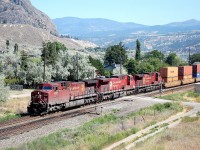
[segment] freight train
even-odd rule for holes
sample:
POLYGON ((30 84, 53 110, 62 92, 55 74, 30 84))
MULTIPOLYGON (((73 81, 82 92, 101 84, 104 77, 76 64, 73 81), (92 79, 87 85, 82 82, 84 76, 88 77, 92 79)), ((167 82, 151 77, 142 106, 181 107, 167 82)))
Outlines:
POLYGON ((38 84, 37 89, 31 93, 31 100, 30 104, 27 108, 29 114, 44 114, 72 107, 86 105, 86 104, 97 103, 107 100, 118 98, 125 95, 137 94, 138 93, 152 91, 157 89, 173 87, 196 82, 200 82, 200 65, 195 65, 191 66, 170 67, 160 68, 159 72, 154 72, 142 74, 128 75, 116 75, 109 78, 98 78, 87 80, 83 80, 79 82, 66 81, 62 81, 49 83, 44 83, 38 84))

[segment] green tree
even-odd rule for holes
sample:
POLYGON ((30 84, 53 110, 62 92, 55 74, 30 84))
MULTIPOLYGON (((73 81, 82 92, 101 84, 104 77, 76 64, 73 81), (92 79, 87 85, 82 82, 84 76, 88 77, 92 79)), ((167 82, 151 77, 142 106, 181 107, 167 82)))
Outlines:
POLYGON ((28 63, 28 57, 27 53, 23 50, 21 52, 21 61, 20 65, 22 70, 25 71, 27 71, 28 63))
POLYGON ((170 53, 166 59, 166 63, 170 65, 171 66, 175 66, 176 64, 176 57, 177 57, 176 53, 171 53, 171 55, 170 53))
POLYGON ((134 59, 129 59, 126 65, 125 65, 128 72, 128 74, 136 74, 137 72, 137 68, 138 70, 137 65, 138 67, 138 62, 134 59))
POLYGON ((6 40, 6 48, 9 49, 10 42, 8 41, 10 40, 6 40))
POLYGON ((181 59, 181 58, 176 55, 176 53, 172 53, 167 56, 169 57, 167 57, 165 62, 171 66, 178 66, 180 65, 184 65, 188 64, 181 59))
POLYGON ((140 61, 141 57, 141 45, 138 39, 136 41, 136 48, 135 59, 136 61, 140 61))
POLYGON ((46 60, 46 64, 48 65, 52 65, 54 66, 58 58, 60 50, 61 51, 66 51, 67 49, 64 44, 62 44, 58 42, 46 42, 48 43, 43 42, 43 44, 42 55, 41 55, 43 62, 45 58, 46 60))
POLYGON ((168 66, 166 63, 162 62, 161 62, 159 58, 145 58, 145 60, 144 58, 142 62, 148 63, 153 66, 153 70, 150 71, 157 72, 158 72, 160 68, 168 66))
POLYGON ((14 48, 14 53, 17 53, 18 51, 18 45, 19 44, 15 43, 14 48))
POLYGON ((122 63, 123 65, 127 62, 128 58, 124 45, 122 45, 121 41, 118 45, 114 45, 107 48, 106 51, 104 58, 104 60, 105 62, 110 64, 114 63, 118 64, 122 63))
POLYGON ((106 77, 110 77, 111 76, 111 72, 107 70, 105 70, 105 75, 106 77))
POLYGON ((105 75, 105 71, 103 65, 100 60, 93 58, 90 56, 89 55, 89 60, 92 66, 96 68, 100 73, 101 75, 105 75))
POLYGON ((164 59, 164 54, 163 53, 158 51, 159 50, 154 50, 150 52, 148 52, 148 53, 144 55, 143 59, 150 58, 156 58, 160 60, 161 61, 165 60, 164 59))
POLYGON ((152 65, 148 62, 146 61, 142 61, 144 62, 139 63, 137 73, 141 74, 149 72, 153 72, 154 70, 154 66, 152 65))
POLYGON ((9 95, 9 91, 7 87, 5 87, 4 76, 2 75, 0 75, 0 102, 6 101, 7 100, 9 95))
POLYGON ((194 54, 190 56, 190 60, 191 64, 195 63, 196 62, 200 62, 200 53, 195 53, 197 54, 194 54))

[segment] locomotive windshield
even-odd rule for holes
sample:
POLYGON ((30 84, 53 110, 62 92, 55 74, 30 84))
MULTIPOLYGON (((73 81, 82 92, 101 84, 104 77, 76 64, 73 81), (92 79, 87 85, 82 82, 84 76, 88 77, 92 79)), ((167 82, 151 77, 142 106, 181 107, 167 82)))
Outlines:
POLYGON ((50 86, 43 86, 43 90, 52 90, 52 87, 50 86))
POLYGON ((52 86, 48 86, 40 85, 37 87, 37 89, 42 90, 52 90, 52 86))

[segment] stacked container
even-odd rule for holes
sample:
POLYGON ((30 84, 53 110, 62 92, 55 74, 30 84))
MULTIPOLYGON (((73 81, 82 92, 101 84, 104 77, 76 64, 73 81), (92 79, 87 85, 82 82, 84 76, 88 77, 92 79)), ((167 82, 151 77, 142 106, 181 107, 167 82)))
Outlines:
POLYGON ((163 67, 165 68, 160 68, 160 71, 159 71, 164 83, 164 86, 167 87, 172 87, 181 85, 181 82, 178 78, 178 67, 163 67))
POLYGON ((171 82, 179 80, 178 79, 178 67, 163 67, 165 68, 160 68, 160 74, 162 78, 164 81, 165 82, 171 82))
POLYGON ((198 82, 200 81, 200 64, 194 64, 196 65, 192 65, 193 69, 193 78, 195 78, 195 81, 198 82))
POLYGON ((195 64, 197 65, 192 65, 193 69, 193 78, 200 78, 200 64, 195 64))
POLYGON ((192 66, 179 66, 178 69, 178 79, 182 81, 182 84, 187 84, 195 82, 194 81, 193 77, 192 76, 193 71, 192 70, 192 66))

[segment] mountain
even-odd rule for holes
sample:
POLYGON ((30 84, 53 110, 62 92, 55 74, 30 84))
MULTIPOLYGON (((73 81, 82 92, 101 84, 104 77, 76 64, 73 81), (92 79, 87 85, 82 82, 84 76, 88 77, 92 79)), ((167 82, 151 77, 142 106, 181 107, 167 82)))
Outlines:
POLYGON ((164 25, 151 26, 149 31, 158 31, 160 33, 170 33, 185 32, 190 32, 196 30, 200 30, 200 21, 192 19, 190 20, 189 20, 181 22, 175 22, 164 25))
POLYGON ((51 19, 46 15, 42 12, 33 7, 30 1, 28 0, 0 0, 0 35, 1 33, 0 40, 0 52, 5 51, 7 51, 6 44, 7 39, 9 42, 9 50, 10 50, 14 49, 14 45, 16 44, 18 45, 20 50, 26 50, 30 52, 30 53, 34 53, 34 50, 40 50, 42 46, 42 42, 48 41, 57 41, 63 43, 69 49, 74 49, 78 50, 83 49, 90 47, 98 47, 95 44, 90 42, 81 40, 77 40, 70 38, 62 38, 58 37, 58 34, 55 26, 51 19))
POLYGON ((164 33, 185 32, 189 32, 193 30, 200 30, 200 21, 194 20, 194 19, 182 22, 177 22, 171 23, 164 25, 160 25, 150 26, 134 23, 128 22, 130 23, 124 23, 106 19, 99 18, 89 19, 84 19, 72 17, 64 17, 66 18, 62 18, 52 19, 55 24, 60 34, 68 34, 73 36, 84 37, 91 37, 94 35, 104 35, 119 34, 123 33, 140 32, 151 32, 164 33))
POLYGON ((31 25, 37 28, 41 28, 51 32, 53 34, 57 34, 57 32, 55 26, 50 18, 45 14, 34 7, 32 5, 30 1, 28 0, 0 0, 0 23, 3 24, 26 24, 31 25))
POLYGON ((111 32, 112 34, 113 30, 115 33, 116 31, 118 32, 126 30, 139 30, 147 26, 143 25, 142 25, 134 23, 121 23, 119 22, 106 19, 97 18, 95 19, 83 19, 71 17, 66 17, 64 18, 53 19, 53 21, 57 27, 59 33, 64 34, 68 34, 76 36, 87 36, 88 34, 97 33, 97 34, 111 32))
POLYGON ((178 48, 180 53, 185 51, 190 47, 193 52, 200 52, 200 21, 196 20, 190 20, 182 22, 177 22, 161 25, 150 26, 134 23, 123 23, 110 20, 106 19, 85 19, 69 17, 59 18, 53 20, 60 34, 71 35, 69 36, 76 37, 93 42, 100 46, 105 47, 109 45, 118 44, 121 40, 125 45, 125 46, 131 49, 135 48, 135 43, 136 39, 140 40, 142 47, 145 50, 157 49, 166 52, 177 51, 178 48))
POLYGON ((188 20, 183 22, 175 22, 168 24, 164 25, 166 26, 175 27, 191 27, 200 26, 200 21, 194 19, 190 19, 192 20, 188 20))

